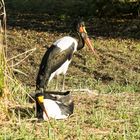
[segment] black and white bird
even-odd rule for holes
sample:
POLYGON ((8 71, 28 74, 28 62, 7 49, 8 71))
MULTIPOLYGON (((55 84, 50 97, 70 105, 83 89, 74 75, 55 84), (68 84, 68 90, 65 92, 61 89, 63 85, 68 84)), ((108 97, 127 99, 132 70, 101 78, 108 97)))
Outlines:
POLYGON ((64 91, 64 87, 65 75, 68 69, 68 67, 72 59, 73 53, 83 48, 85 44, 88 46, 91 51, 95 53, 94 49, 86 31, 84 22, 82 21, 77 23, 76 30, 78 35, 78 39, 76 39, 70 36, 66 36, 59 39, 51 45, 47 51, 45 53, 42 59, 37 77, 36 82, 36 90, 45 90, 45 88, 55 75, 58 76, 59 74, 63 74, 63 88, 62 88, 64 91))
POLYGON ((61 95, 58 95, 59 93, 52 94, 48 93, 36 93, 35 97, 36 105, 36 115, 38 119, 40 119, 47 120, 51 118, 56 119, 65 119, 69 117, 73 112, 74 108, 74 104, 71 95, 70 97, 70 92, 68 91, 64 92, 61 92, 61 95))

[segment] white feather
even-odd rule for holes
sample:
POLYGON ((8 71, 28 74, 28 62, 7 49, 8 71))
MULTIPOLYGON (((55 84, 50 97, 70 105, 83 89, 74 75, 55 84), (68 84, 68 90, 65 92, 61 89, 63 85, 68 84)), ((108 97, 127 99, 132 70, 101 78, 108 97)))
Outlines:
POLYGON ((61 67, 56 70, 56 71, 52 73, 49 79, 49 83, 55 75, 63 74, 67 74, 66 73, 68 69, 68 67, 71 61, 69 60, 68 60, 64 63, 63 63, 61 67))
MULTIPOLYGON (((57 103, 55 103, 57 102, 50 99, 44 99, 44 105, 47 112, 49 118, 60 119, 64 119, 68 117, 68 115, 63 115, 57 103)), ((43 119, 46 120, 48 119, 45 113, 43 111, 43 119)))
POLYGON ((74 46, 74 53, 77 49, 77 44, 78 46, 77 40, 69 36, 66 36, 62 38, 57 40, 55 43, 52 44, 57 45, 57 48, 58 46, 61 50, 62 51, 63 51, 69 48, 72 44, 72 43, 76 44, 74 46))

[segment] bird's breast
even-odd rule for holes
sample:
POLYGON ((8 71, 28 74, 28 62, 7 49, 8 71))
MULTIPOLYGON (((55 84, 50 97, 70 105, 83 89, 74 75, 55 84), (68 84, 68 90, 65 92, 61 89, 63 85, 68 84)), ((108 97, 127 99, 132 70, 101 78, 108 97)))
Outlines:
POLYGON ((66 60, 57 70, 52 73, 49 79, 50 82, 52 78, 56 75, 62 74, 66 74, 66 73, 68 69, 69 63, 70 65, 71 60, 66 60))
POLYGON ((60 68, 56 71, 56 75, 58 75, 62 73, 65 74, 67 72, 68 68, 69 65, 71 61, 69 60, 66 61, 66 62, 62 64, 60 68))
MULTIPOLYGON (((64 119, 68 117, 68 115, 63 115, 61 109, 57 103, 55 103, 57 102, 49 99, 45 99, 44 101, 44 105, 49 117, 56 119, 64 119)), ((45 113, 43 113, 43 117, 45 121, 47 118, 45 113)))

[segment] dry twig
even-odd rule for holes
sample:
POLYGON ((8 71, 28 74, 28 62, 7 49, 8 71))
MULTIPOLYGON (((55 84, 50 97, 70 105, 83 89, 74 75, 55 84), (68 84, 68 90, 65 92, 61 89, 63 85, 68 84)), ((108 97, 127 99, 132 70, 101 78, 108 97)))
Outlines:
POLYGON ((7 62, 19 57, 23 55, 25 55, 30 52, 32 52, 30 54, 36 50, 36 48, 32 48, 34 49, 31 49, 19 54, 18 55, 11 58, 7 60, 7 62))
POLYGON ((73 89, 70 91, 75 92, 85 92, 89 94, 90 95, 98 95, 97 91, 93 91, 88 89, 88 88, 84 89, 73 89))
POLYGON ((25 57, 15 64, 9 67, 14 67, 20 64, 21 63, 33 53, 36 49, 37 48, 33 48, 33 49, 27 51, 14 57, 9 59, 8 61, 16 58, 20 56, 28 53, 30 54, 26 55, 25 57), (31 53, 29 53, 29 52, 30 52, 31 53))

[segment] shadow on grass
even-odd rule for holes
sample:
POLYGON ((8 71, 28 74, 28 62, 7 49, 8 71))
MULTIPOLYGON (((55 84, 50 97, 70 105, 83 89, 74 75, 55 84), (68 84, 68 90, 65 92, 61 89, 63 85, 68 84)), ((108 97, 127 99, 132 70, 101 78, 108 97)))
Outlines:
POLYGON ((62 32, 60 33, 68 32, 70 30, 68 26, 72 26, 70 25, 65 25, 67 24, 67 20, 60 18, 62 17, 57 17, 53 15, 43 14, 21 14, 21 13, 19 14, 13 13, 11 17, 11 14, 8 14, 8 26, 12 27, 13 28, 26 29, 31 30, 35 30, 41 32, 62 32))
MULTIPOLYGON (((21 29, 34 30, 40 32, 46 32, 55 33, 53 32, 62 33, 73 34, 74 28, 74 23, 77 18, 78 17, 64 17, 52 15, 44 14, 23 14, 19 13, 17 14, 15 13, 11 14, 12 13, 8 14, 8 26, 12 28, 21 29)), ((119 38, 138 39, 139 41, 140 37, 140 19, 138 18, 131 19, 129 18, 99 18, 91 17, 84 19, 86 23, 87 29, 87 30, 90 36, 94 38, 98 37, 113 38, 119 38)))

